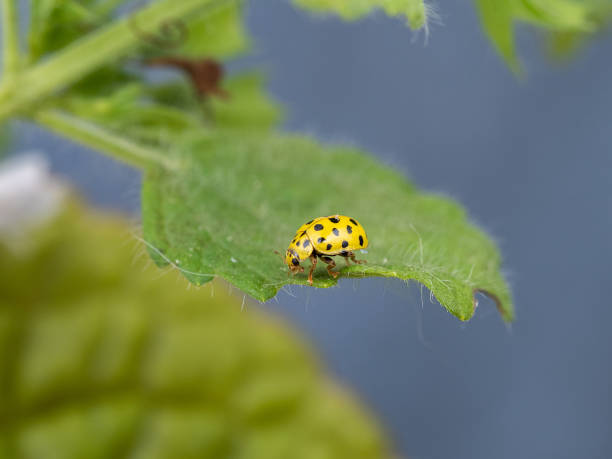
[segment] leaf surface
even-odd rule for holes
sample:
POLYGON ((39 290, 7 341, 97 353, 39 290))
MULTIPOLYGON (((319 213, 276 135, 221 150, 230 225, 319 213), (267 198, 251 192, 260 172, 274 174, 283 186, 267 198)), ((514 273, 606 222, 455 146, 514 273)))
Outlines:
MULTIPOLYGON (((161 264, 169 262, 175 265, 193 282, 201 285, 217 274, 259 300, 264 301, 274 296, 286 284, 307 284, 306 273, 288 277, 287 268, 274 251, 284 252, 298 227, 315 217, 342 214, 356 218, 366 229, 370 242, 367 254, 358 254, 358 258, 367 258, 367 264, 347 267, 337 259, 342 277, 378 276, 417 280, 430 289, 442 305, 463 321, 473 316, 475 291, 485 291, 495 298, 505 320, 513 320, 513 310, 507 286, 500 273, 500 257, 491 240, 467 220, 464 211, 450 199, 419 192, 400 175, 361 152, 349 148, 327 147, 298 136, 227 134, 200 136, 186 140, 178 151, 185 168, 174 172, 161 169, 150 170, 146 175, 143 191, 143 220, 145 237, 152 247, 151 254, 161 264)), ((337 284, 320 265, 314 276, 314 286, 327 287, 337 284)))

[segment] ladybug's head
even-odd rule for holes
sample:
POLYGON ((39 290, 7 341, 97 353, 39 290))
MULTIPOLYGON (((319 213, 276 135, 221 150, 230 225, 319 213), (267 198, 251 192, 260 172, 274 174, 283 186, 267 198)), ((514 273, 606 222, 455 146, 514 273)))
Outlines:
POLYGON ((298 255, 292 248, 286 250, 285 262, 289 268, 291 273, 295 274, 299 272, 303 272, 304 268, 300 264, 300 260, 298 255))

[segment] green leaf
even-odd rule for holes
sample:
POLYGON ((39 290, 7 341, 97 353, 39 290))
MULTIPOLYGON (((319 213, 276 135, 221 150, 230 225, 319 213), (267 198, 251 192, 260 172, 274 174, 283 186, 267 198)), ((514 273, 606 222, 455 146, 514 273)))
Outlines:
MULTIPOLYGON (((69 55, 75 60, 75 49, 90 48, 91 42, 99 41, 98 47, 115 49, 118 37, 131 42, 134 47, 129 60, 108 61, 61 92, 31 113, 32 118, 51 129, 93 148, 101 150, 130 164, 143 167, 153 160, 174 168, 172 161, 164 159, 176 140, 189 131, 205 131, 217 128, 268 129, 280 119, 278 107, 263 94, 261 78, 253 74, 241 74, 227 78, 219 83, 229 95, 227 99, 201 98, 195 91, 193 81, 176 69, 174 79, 153 85, 147 73, 146 59, 152 55, 145 37, 160 31, 166 26, 181 22, 181 17, 168 1, 158 2, 144 9, 130 11, 127 17, 101 27, 82 38, 73 35, 74 30, 84 30, 85 19, 95 17, 100 24, 109 20, 115 7, 106 2, 91 2, 80 3, 37 0, 34 25, 30 37, 32 42, 46 43, 45 38, 49 32, 44 26, 48 22, 61 29, 57 33, 63 37, 62 45, 77 40, 69 46, 50 45, 37 55, 57 51, 50 59, 52 63, 69 55), (169 19, 163 21, 163 10, 169 19)), ((189 6, 181 5, 184 23, 188 27, 187 40, 178 50, 153 49, 158 53, 171 52, 173 56, 187 56, 194 59, 231 56, 246 49, 248 41, 242 23, 240 1, 189 0, 189 6)), ((15 87, 7 89, 5 95, 11 105, 10 89, 16 91, 15 98, 27 97, 15 87)), ((37 79, 44 85, 48 75, 39 75, 37 79)), ((37 66, 27 73, 38 75, 37 66)), ((74 64, 67 63, 62 69, 74 64)))
MULTIPOLYGON (((139 15, 135 4, 126 14, 130 16, 131 33, 140 41, 142 46, 156 48, 147 38, 153 36, 161 43, 168 42, 168 48, 161 47, 152 50, 158 53, 171 52, 193 57, 205 56, 219 58, 230 57, 246 50, 248 46, 248 37, 241 21, 241 3, 233 0, 227 0, 211 4, 187 18, 162 22, 156 29, 145 23, 141 24, 139 15), (184 40, 176 50, 171 41, 173 28, 184 27, 187 31, 185 37, 176 37, 184 40)), ((122 0, 32 0, 32 9, 29 34, 30 59, 34 61, 48 54, 58 50, 77 40, 84 34, 94 30, 112 19, 118 6, 126 2, 122 0)))
MULTIPOLYGON (((83 79, 83 78, 108 65, 118 65, 120 60, 136 49, 142 44, 142 38, 134 29, 134 21, 140 21, 144 33, 152 33, 169 21, 174 21, 197 14, 205 14, 202 10, 212 5, 215 0, 185 0, 178 2, 167 0, 159 0, 146 6, 129 16, 121 17, 99 27, 53 53, 48 59, 41 59, 19 74, 19 86, 3 81, 0 87, 0 121, 25 110, 32 110, 38 108, 41 102, 83 79)), ((104 88, 99 89, 104 94, 104 88)))
POLYGON ((215 99, 211 101, 215 125, 220 128, 260 129, 264 130, 271 128, 279 122, 282 116, 282 111, 279 105, 272 101, 262 89, 264 82, 262 76, 255 74, 242 74, 237 76, 229 78, 224 86, 230 95, 229 100, 215 99))
MULTIPOLYGON (((585 44, 588 39, 592 38, 593 34, 588 32, 580 31, 558 31, 552 33, 549 42, 549 48, 552 55, 557 58, 563 58, 572 55, 585 44)), ((603 31, 612 24, 612 2, 609 0, 583 0, 589 7, 589 21, 594 24, 597 31, 603 31)))
POLYGON ((0 458, 17 459, 53 457, 58 459, 105 458, 200 458, 272 459, 325 457, 334 459, 390 457, 378 426, 353 399, 328 381, 304 344, 285 325, 250 306, 242 312, 240 301, 226 293, 228 286, 216 283, 213 296, 210 290, 187 290, 172 271, 161 278, 157 269, 138 256, 141 247, 129 245, 129 226, 115 217, 86 213, 74 206, 55 221, 31 236, 32 250, 17 255, 0 239, 0 458))
MULTIPOLYGON (((313 218, 337 213, 352 216, 364 225, 371 242, 366 256, 368 264, 340 268, 343 277, 383 276, 417 280, 430 289, 442 305, 461 320, 467 320, 474 314, 474 292, 485 291, 496 300, 504 319, 513 320, 513 309, 508 289, 500 273, 500 257, 494 245, 481 231, 467 221, 463 210, 448 198, 420 193, 401 176, 355 149, 323 147, 314 141, 294 136, 230 134, 200 136, 185 140, 178 152, 185 167, 173 172, 159 168, 147 171, 143 191, 143 220, 145 237, 152 247, 151 254, 158 263, 173 263, 193 282, 200 285, 218 275, 262 302, 272 297, 286 284, 308 284, 305 273, 288 278, 286 266, 273 250, 284 251, 299 226, 313 218)), ((337 284, 320 265, 314 276, 315 287, 327 287, 337 284)))
POLYGON ((424 0, 294 0, 295 4, 306 9, 321 13, 334 13, 339 15, 346 20, 353 20, 361 18, 377 10, 381 10, 386 14, 393 17, 404 17, 410 27, 416 30, 427 26, 428 16, 430 12, 424 0))
POLYGON ((61 111, 49 111, 36 114, 37 121, 56 132, 68 135, 88 146, 104 150, 131 164, 147 166, 149 162, 130 157, 130 150, 150 150, 151 154, 144 152, 139 157, 171 157, 166 151, 175 148, 175 144, 189 132, 211 131, 221 128, 239 128, 245 130, 269 130, 280 118, 278 105, 267 97, 262 90, 263 78, 254 74, 243 74, 228 79, 223 85, 229 96, 221 100, 199 100, 191 86, 185 81, 177 80, 156 85, 137 80, 120 86, 114 91, 99 97, 91 95, 67 95, 56 102, 61 111))
POLYGON ((243 24, 242 17, 242 2, 236 1, 226 1, 186 21, 187 33, 186 41, 177 49, 177 53, 192 58, 210 57, 219 59, 232 57, 248 50, 249 44, 249 38, 243 24))
POLYGON ((124 0, 108 0, 101 2, 94 0, 31 0, 30 24, 28 39, 30 60, 34 61, 39 59, 43 56, 58 50, 79 38, 84 34, 94 30, 105 22, 110 20, 115 9, 124 0))
POLYGON ((591 32, 595 26, 589 18, 592 6, 587 2, 580 2, 572 0, 475 0, 484 27, 498 52, 506 61, 513 71, 520 73, 521 67, 516 52, 515 44, 514 23, 518 21, 526 22, 553 32, 561 33, 574 32, 591 32))
MULTIPOLYGON (((202 7, 189 17, 160 22, 156 29, 145 23, 137 9, 126 12, 129 32, 141 47, 132 52, 128 63, 133 67, 135 63, 152 56, 170 54, 196 58, 211 57, 219 59, 232 57, 248 49, 248 37, 243 25, 241 3, 234 0, 227 0, 218 2, 203 3, 202 7), (173 46, 171 42, 173 30, 179 28, 186 30, 179 47, 173 46), (155 46, 147 40, 163 43, 167 42, 169 46, 155 46)), ((35 61, 48 54, 59 50, 76 41, 86 33, 91 32, 113 19, 113 13, 122 0, 99 2, 93 0, 81 1, 67 0, 33 0, 30 31, 29 36, 30 60, 35 61)), ((140 79, 133 71, 125 71, 123 62, 113 62, 84 77, 70 88, 70 94, 105 95, 124 84, 140 79)), ((106 46, 111 47, 110 41, 106 46)))

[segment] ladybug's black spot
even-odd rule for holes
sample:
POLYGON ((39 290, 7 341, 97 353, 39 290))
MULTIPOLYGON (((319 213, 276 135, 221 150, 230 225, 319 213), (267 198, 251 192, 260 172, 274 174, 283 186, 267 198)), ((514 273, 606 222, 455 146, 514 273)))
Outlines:
POLYGON ((319 231, 323 230, 324 226, 320 224, 316 224, 314 227, 314 230, 319 231))
POLYGON ((339 221, 339 219, 335 217, 330 217, 329 220, 333 223, 338 223, 339 221))
POLYGON ((346 228, 348 233, 351 234, 352 232, 352 227, 349 225, 348 224, 346 228))
POLYGON ((300 242, 299 240, 296 244, 297 248, 298 247, 300 246, 300 242))
POLYGON ((295 266, 299 265, 299 260, 297 258, 293 258, 292 260, 292 264, 295 266))
POLYGON ((319 244, 325 241, 325 238, 323 237, 319 237, 317 241, 319 244))
POLYGON ((304 239, 303 246, 304 248, 308 247, 310 244, 310 242, 307 238, 305 241, 304 239))
POLYGON ((361 236, 360 234, 359 239, 360 246, 363 246, 364 242, 362 234, 361 236))
POLYGON ((348 241, 344 240, 342 243, 342 247, 345 248, 348 246, 348 241))
POLYGON ((328 243, 327 246, 327 250, 331 250, 332 246, 333 245, 328 243))
POLYGON ((339 232, 337 228, 333 228, 332 231, 335 236, 339 236, 339 232))
POLYGON ((315 220, 311 220, 307 222, 306 225, 310 224, 315 220))
POLYGON ((350 221, 356 226, 358 226, 358 224, 354 219, 350 218, 350 221))
POLYGON ((304 236, 306 233, 306 231, 303 231, 300 236, 304 236))

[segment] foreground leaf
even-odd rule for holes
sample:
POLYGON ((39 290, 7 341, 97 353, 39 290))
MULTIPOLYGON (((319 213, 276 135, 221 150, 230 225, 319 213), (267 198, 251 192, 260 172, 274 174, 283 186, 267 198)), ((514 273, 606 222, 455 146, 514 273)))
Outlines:
MULTIPOLYGON (((417 192, 403 177, 356 150, 345 148, 325 148, 315 142, 300 137, 248 135, 237 136, 230 134, 186 140, 179 151, 186 166, 180 171, 172 172, 159 168, 147 172, 143 190, 143 220, 145 237, 152 247, 151 254, 160 265, 169 261, 179 267, 188 279, 197 284, 209 281, 217 274, 261 301, 271 298, 286 284, 306 284, 306 274, 288 277, 286 268, 273 250, 284 251, 297 228, 311 218, 339 213, 355 217, 367 230, 370 243, 367 255, 368 264, 341 268, 342 277, 383 276, 417 280, 430 289, 443 306, 463 321, 469 319, 474 311, 473 295, 477 291, 486 291, 496 299, 504 319, 513 320, 513 310, 508 289, 500 273, 500 259, 496 248, 484 234, 466 220, 463 210, 449 199, 417 192)), ((315 286, 328 287, 337 283, 320 266, 315 275, 315 286)))
POLYGON ((160 278, 158 270, 137 255, 140 247, 130 247, 129 229, 121 220, 83 213, 75 207, 29 240, 37 243, 27 252, 17 255, 0 241, 0 435, 0 458, 112 459, 117 458, 281 459, 322 457, 331 459, 388 457, 386 445, 377 427, 350 397, 323 377, 313 357, 284 325, 249 308, 241 312, 240 303, 226 294, 226 285, 217 284, 215 292, 187 290, 172 272, 160 278))
POLYGON ((294 0, 295 4, 304 8, 314 11, 323 13, 328 12, 335 13, 348 20, 354 20, 372 13, 377 10, 382 10, 386 15, 397 17, 404 17, 412 29, 419 29, 427 25, 427 16, 428 10, 424 0, 294 0))

